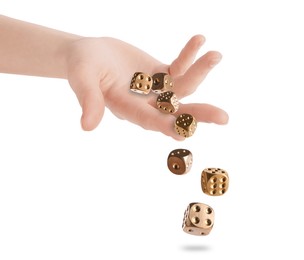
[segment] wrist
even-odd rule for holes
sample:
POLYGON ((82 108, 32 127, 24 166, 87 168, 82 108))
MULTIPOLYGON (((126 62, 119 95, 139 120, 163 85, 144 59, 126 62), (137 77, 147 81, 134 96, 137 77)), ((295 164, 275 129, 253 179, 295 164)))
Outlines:
POLYGON ((61 78, 68 79, 68 75, 69 67, 71 63, 71 56, 73 56, 74 49, 75 47, 75 43, 79 40, 84 38, 80 36, 67 34, 63 37, 62 41, 58 46, 55 52, 54 59, 55 57, 55 64, 59 65, 55 67, 55 69, 57 76, 55 77, 61 78))

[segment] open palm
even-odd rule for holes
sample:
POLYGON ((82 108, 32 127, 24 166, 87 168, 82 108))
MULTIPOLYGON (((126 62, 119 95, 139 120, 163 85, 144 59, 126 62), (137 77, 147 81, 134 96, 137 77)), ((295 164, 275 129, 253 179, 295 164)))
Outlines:
MULTIPOLYGON (((174 83, 174 92, 179 100, 193 93, 211 70, 221 60, 221 54, 212 50, 195 60, 196 54, 204 42, 204 36, 198 35, 192 37, 181 51, 179 55, 170 65, 164 64, 143 51, 127 43, 117 39, 104 37, 100 38, 83 38, 74 42, 68 57, 68 79, 72 88, 77 96, 83 111, 81 122, 84 130, 92 130, 97 126, 102 118, 105 106, 109 108, 113 114, 121 119, 125 119, 146 129, 161 132, 178 140, 183 140, 181 136, 177 135, 173 127, 176 115, 163 114, 156 109, 156 95, 152 92, 148 95, 140 95, 129 90, 131 78, 135 72, 144 72, 151 75, 158 72, 170 73, 174 83)), ((225 124, 229 120, 226 112, 212 105, 195 103, 185 104, 180 104, 178 114, 185 113, 192 114, 198 122, 207 122, 219 124, 225 124)))

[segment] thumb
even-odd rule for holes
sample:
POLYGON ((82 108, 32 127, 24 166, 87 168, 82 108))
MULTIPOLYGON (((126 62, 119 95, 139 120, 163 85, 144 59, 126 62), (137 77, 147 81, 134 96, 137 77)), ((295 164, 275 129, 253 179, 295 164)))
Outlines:
POLYGON ((97 88, 93 90, 89 90, 84 93, 82 98, 79 100, 82 108, 82 110, 81 125, 83 130, 90 131, 96 128, 100 122, 103 116, 105 107, 104 103, 104 99, 102 93, 99 88, 97 88))
POLYGON ((100 122, 103 116, 105 108, 105 104, 103 95, 99 87, 99 81, 98 77, 91 72, 79 71, 75 73, 76 77, 70 77, 69 82, 77 97, 81 107, 82 107, 81 125, 83 130, 90 131, 96 128, 100 122))

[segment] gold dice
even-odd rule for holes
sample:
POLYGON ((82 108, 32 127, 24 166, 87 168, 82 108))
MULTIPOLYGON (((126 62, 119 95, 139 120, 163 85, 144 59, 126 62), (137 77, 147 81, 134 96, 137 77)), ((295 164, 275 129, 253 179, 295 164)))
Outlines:
POLYGON ((179 175, 186 174, 191 169, 193 158, 192 154, 189 150, 185 149, 176 149, 172 151, 171 151, 167 159, 167 165, 170 171, 175 174, 179 175))
POLYGON ((184 213, 184 217, 182 227, 184 232, 190 234, 199 236, 208 235, 211 231, 213 227, 214 221, 214 210, 209 206, 205 204, 196 202, 194 203, 190 203, 184 213))
POLYGON ((165 113, 169 113, 173 114, 174 113, 178 110, 179 106, 179 103, 175 94, 171 91, 165 91, 167 92, 160 93, 158 97, 157 98, 156 104, 158 109, 162 112, 165 113))
POLYGON ((229 184, 229 178, 228 174, 225 170, 218 168, 207 168, 202 171, 201 178, 201 186, 204 193, 208 195, 215 196, 219 196, 225 194, 228 188, 229 184))
POLYGON ((153 82, 152 91, 157 94, 167 91, 168 91, 172 90, 173 86, 173 81, 170 75, 166 73, 157 73, 152 76, 153 80, 153 82))
POLYGON ((140 72, 136 72, 133 76, 130 85, 130 90, 141 94, 149 94, 152 88, 153 82, 152 78, 150 75, 140 72))
MULTIPOLYGON (((130 90, 134 92, 147 95, 151 92, 158 94, 156 101, 156 108, 163 113, 169 114, 173 114, 177 112, 179 108, 179 102, 173 90, 173 81, 170 75, 162 72, 154 74, 152 77, 148 74, 141 72, 136 72, 133 76, 130 85, 130 90)), ((214 210, 209 206, 205 204, 197 202, 194 202, 189 204, 184 213, 182 228, 185 233, 198 236, 208 235, 212 230, 214 223, 214 210)), ((225 170, 218 168, 205 168, 201 174, 201 188, 204 193, 211 196, 220 196, 226 193, 229 185, 229 179, 228 174, 225 170)), ((175 149, 170 152, 167 158, 167 167, 174 175, 183 175, 187 173, 191 170, 193 161, 193 155, 188 149, 175 149)), ((195 133, 197 126, 197 120, 190 114, 184 113, 177 116, 174 127, 175 131, 181 136, 186 137, 190 137, 195 133)))
POLYGON ((195 118, 192 115, 188 114, 182 114, 178 116, 175 123, 175 129, 178 134, 185 137, 189 137, 193 135, 197 127, 197 123, 195 118))

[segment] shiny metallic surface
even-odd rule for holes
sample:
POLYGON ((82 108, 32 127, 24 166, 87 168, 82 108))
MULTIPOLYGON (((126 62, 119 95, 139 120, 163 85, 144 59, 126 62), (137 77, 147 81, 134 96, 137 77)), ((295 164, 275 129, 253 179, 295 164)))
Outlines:
POLYGON ((195 203, 190 203, 184 213, 184 215, 182 227, 183 231, 189 234, 194 235, 201 236, 208 235, 211 231, 213 227, 214 223, 214 211, 211 207, 207 205, 202 203, 194 202, 195 203))
POLYGON ((178 109, 179 107, 179 103, 175 94, 171 91, 165 91, 167 92, 160 93, 158 97, 157 98, 156 105, 159 110, 164 113, 171 114, 175 113, 178 109))
POLYGON ((153 80, 152 92, 159 94, 163 92, 172 90, 173 86, 173 81, 170 75, 166 73, 157 73, 152 76, 153 80))
POLYGON ((226 193, 228 189, 229 185, 229 178, 228 174, 225 170, 218 168, 207 168, 202 171, 201 178, 201 187, 204 193, 211 196, 220 196, 226 193))
POLYGON ((197 127, 197 122, 195 118, 192 115, 188 114, 182 114, 178 116, 175 123, 175 129, 178 134, 185 137, 189 137, 193 135, 197 127))
POLYGON ((152 88, 153 81, 151 76, 147 74, 140 72, 135 72, 133 76, 130 85, 130 90, 137 93, 142 94, 149 94, 152 88))
POLYGON ((171 151, 167 159, 167 165, 170 171, 175 174, 180 175, 185 174, 190 171, 192 164, 193 158, 192 154, 189 150, 185 149, 176 149, 172 151, 171 151))

